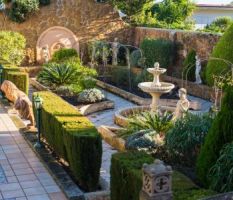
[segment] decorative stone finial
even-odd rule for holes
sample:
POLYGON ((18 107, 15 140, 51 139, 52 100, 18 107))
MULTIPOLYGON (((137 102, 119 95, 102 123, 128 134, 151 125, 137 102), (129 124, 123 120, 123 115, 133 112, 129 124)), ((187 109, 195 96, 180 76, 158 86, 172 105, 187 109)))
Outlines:
POLYGON ((160 67, 160 66, 159 62, 155 62, 154 64, 154 68, 157 69, 161 68, 160 67))
POLYGON ((153 164, 149 165, 143 165, 143 170, 142 168, 143 174, 143 186, 140 195, 140 200, 157 200, 161 199, 166 200, 172 200, 172 186, 171 182, 172 178, 171 176, 172 174, 172 170, 170 166, 165 166, 163 161, 159 160, 155 160, 153 164))

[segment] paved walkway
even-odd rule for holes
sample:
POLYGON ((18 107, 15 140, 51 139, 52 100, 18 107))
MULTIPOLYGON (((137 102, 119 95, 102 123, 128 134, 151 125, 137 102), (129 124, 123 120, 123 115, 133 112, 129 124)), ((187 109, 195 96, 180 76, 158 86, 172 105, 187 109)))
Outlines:
POLYGON ((64 195, 49 173, 37 157, 33 150, 29 146, 12 121, 7 113, 3 109, 0 103, 0 200, 64 200, 66 199, 64 195))

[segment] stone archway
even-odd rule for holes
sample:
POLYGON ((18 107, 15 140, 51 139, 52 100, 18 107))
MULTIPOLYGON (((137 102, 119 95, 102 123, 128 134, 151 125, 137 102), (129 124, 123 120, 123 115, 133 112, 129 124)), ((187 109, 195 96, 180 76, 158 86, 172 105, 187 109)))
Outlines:
POLYGON ((41 34, 37 42, 36 50, 37 54, 37 62, 39 63, 43 63, 47 59, 49 60, 55 51, 59 50, 61 48, 73 48, 77 50, 78 53, 79 51, 79 45, 78 40, 74 33, 65 27, 55 26, 48 29, 41 34))

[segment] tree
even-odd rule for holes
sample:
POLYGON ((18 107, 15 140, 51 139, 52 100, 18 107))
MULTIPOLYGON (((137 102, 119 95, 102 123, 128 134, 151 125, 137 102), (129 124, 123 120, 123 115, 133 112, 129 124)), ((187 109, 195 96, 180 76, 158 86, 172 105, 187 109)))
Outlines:
POLYGON ((26 45, 26 41, 23 35, 20 34, 16 32, 4 31, 0 31, 0 62, 4 62, 15 65, 20 65, 24 57, 24 50, 26 45))
POLYGON ((209 186, 209 181, 207 180, 207 176, 211 168, 216 162, 219 157, 221 149, 222 149, 225 144, 233 142, 233 109, 232 111, 233 103, 233 88, 232 86, 228 86, 226 90, 226 93, 223 102, 221 110, 218 114, 216 118, 215 118, 211 128, 206 137, 204 144, 201 149, 200 154, 198 158, 197 165, 197 173, 198 177, 205 186, 209 186))
POLYGON ((144 8, 146 4, 149 4, 155 1, 151 0, 110 0, 110 3, 118 9, 120 10, 127 15, 130 19, 134 18, 134 17, 139 15, 143 12, 143 8, 144 8))
MULTIPOLYGON (((173 28, 185 26, 184 22, 185 23, 187 23, 188 16, 189 18, 193 12, 195 8, 195 7, 194 3, 189 0, 165 0, 160 3, 157 4, 156 3, 152 9, 154 14, 157 20, 160 21, 161 25, 164 24, 169 27, 173 28)), ((190 27, 190 20, 188 24, 188 27, 190 27)))
POLYGON ((214 59, 210 59, 207 66, 205 76, 206 74, 206 80, 208 85, 213 86, 214 84, 214 76, 218 76, 222 75, 223 76, 229 71, 231 66, 222 60, 230 61, 229 62, 233 63, 233 53, 232 55, 233 49, 233 43, 231 42, 233 37, 233 23, 227 30, 221 38, 217 44, 214 48, 213 52, 211 56, 212 57, 220 59, 218 60, 214 59))
POLYGON ((233 22, 232 18, 228 17, 220 17, 216 19, 210 24, 206 25, 204 29, 202 30, 205 32, 220 33, 224 33, 233 23, 233 22))

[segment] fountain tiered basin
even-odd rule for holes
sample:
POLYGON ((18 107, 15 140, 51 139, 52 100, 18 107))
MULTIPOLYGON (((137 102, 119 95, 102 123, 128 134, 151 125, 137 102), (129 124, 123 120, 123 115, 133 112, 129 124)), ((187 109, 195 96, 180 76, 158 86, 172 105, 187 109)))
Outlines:
POLYGON ((143 82, 138 85, 139 88, 143 91, 150 94, 152 97, 152 102, 150 106, 144 106, 128 108, 118 111, 115 115, 115 123, 121 126, 126 126, 128 122, 127 118, 131 116, 134 114, 138 114, 141 112, 146 111, 150 111, 150 110, 154 112, 165 111, 165 110, 174 111, 174 108, 164 106, 160 106, 159 103, 160 96, 163 94, 168 93, 175 87, 174 84, 169 83, 165 82, 160 82, 159 76, 164 73, 168 70, 159 67, 159 63, 155 63, 153 68, 148 68, 147 71, 153 75, 153 82, 143 82))
POLYGON ((159 63, 155 63, 154 68, 149 68, 146 70, 154 76, 153 82, 144 82, 139 84, 138 87, 143 91, 150 94, 152 97, 152 99, 151 110, 157 112, 158 110, 159 100, 161 95, 165 93, 168 93, 175 87, 174 84, 164 82, 160 82, 160 78, 159 80, 160 75, 166 72, 167 70, 159 67, 159 63))

